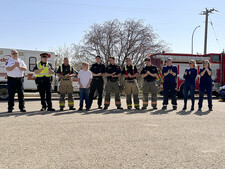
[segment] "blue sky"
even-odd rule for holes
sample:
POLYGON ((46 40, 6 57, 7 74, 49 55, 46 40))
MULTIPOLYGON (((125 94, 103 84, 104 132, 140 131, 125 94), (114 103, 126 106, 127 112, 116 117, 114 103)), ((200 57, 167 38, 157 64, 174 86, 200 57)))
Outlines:
POLYGON ((221 52, 225 47, 225 0, 191 0, 187 1, 177 0, 113 0, 85 0, 81 1, 75 0, 0 0, 0 48, 13 48, 37 50, 48 50, 52 48, 56 48, 65 44, 78 43, 82 38, 85 31, 94 23, 102 23, 107 20, 116 19, 123 21, 129 18, 139 19, 143 19, 146 24, 150 24, 161 39, 167 42, 171 48, 173 52, 180 53, 191 53, 191 36, 193 31, 196 26, 202 26, 196 30, 194 38, 194 53, 203 53, 204 41, 204 26, 205 16, 199 14, 206 8, 214 8, 220 11, 210 15, 209 21, 213 23, 213 28, 209 23, 208 42, 208 53, 215 52, 221 52))

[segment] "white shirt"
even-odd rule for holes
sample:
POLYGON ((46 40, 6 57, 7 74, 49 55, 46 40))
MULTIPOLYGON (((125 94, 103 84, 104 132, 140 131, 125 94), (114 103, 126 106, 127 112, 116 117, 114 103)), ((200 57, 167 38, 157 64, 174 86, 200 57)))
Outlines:
POLYGON ((81 70, 80 70, 78 74, 78 78, 80 79, 80 82, 83 88, 87 88, 87 85, 90 79, 92 79, 92 72, 88 70, 87 71, 81 70))
MULTIPOLYGON (((24 75, 24 70, 23 72, 20 68, 16 67, 12 70, 11 71, 7 71, 6 69, 7 75, 7 76, 12 77, 23 77, 24 75)), ((11 57, 8 61, 8 62, 5 66, 5 68, 7 68, 12 66, 16 63, 14 62, 19 62, 20 67, 26 67, 26 66, 23 60, 19 58, 16 60, 15 60, 12 58, 11 57)))

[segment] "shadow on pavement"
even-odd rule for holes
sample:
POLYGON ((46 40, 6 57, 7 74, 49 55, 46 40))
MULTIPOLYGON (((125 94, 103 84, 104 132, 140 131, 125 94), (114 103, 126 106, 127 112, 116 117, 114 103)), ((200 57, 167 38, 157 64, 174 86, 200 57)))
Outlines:
POLYGON ((137 110, 136 109, 128 110, 127 108, 126 113, 127 115, 132 114, 140 114, 149 112, 151 110, 145 109, 147 110, 141 110, 143 109, 137 110))
POLYGON ((186 111, 182 110, 176 113, 179 115, 189 115, 194 111, 186 111))
POLYGON ((209 111, 202 112, 204 111, 197 111, 193 114, 200 116, 204 115, 208 115, 211 111, 207 110, 209 111))
POLYGON ((154 112, 149 113, 152 115, 159 115, 168 114, 169 112, 176 111, 172 109, 170 110, 164 110, 160 109, 154 112))
POLYGON ((84 111, 80 112, 83 113, 80 115, 85 115, 96 114, 100 114, 106 112, 104 111, 108 111, 110 110, 98 109, 92 109, 89 111, 84 111), (93 110, 94 110, 94 111, 93 112, 93 110))
POLYGON ((102 114, 104 115, 111 114, 118 114, 123 113, 126 111, 119 109, 112 109, 110 110, 103 110, 102 114))
POLYGON ((69 111, 63 110, 65 111, 57 111, 60 113, 56 113, 52 116, 68 115, 71 114, 79 113, 79 111, 77 110, 72 110, 74 111, 68 110, 69 111))
POLYGON ((10 113, 8 112, 4 112, 0 113, 0 117, 10 117, 15 116, 13 117, 26 116, 30 116, 41 115, 45 115, 52 114, 56 112, 61 112, 59 111, 36 111, 24 112, 17 111, 10 113))
MULTIPOLYGON (((77 113, 82 115, 99 114, 105 115, 110 114, 118 114, 123 113, 127 115, 138 114, 150 113, 152 115, 160 115, 167 114, 170 112, 176 111, 172 109, 170 110, 152 110, 154 109, 138 110, 134 109, 130 110, 124 109, 125 110, 113 109, 108 110, 100 109, 94 108, 96 109, 91 109, 90 111, 86 111, 85 109, 81 111, 77 110, 72 111, 68 110, 60 111, 61 110, 51 111, 37 111, 23 112, 17 111, 10 113, 6 112, 2 112, 0 113, 0 117, 12 117, 27 116, 46 115, 53 114, 53 116, 59 116, 64 115, 75 114, 77 113)), ((200 116, 207 115, 211 112, 210 111, 206 111, 204 112, 200 111, 196 111, 194 114, 200 116)), ((177 112, 178 115, 189 115, 194 111, 186 111, 180 110, 182 111, 177 112)))

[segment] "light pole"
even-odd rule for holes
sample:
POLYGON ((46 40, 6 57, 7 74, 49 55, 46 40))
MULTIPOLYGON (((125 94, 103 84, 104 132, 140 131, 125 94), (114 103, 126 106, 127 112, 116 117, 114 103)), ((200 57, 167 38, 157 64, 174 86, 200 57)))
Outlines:
POLYGON ((192 35, 192 39, 191 50, 192 55, 193 53, 193 40, 194 34, 196 30, 196 29, 200 27, 200 25, 196 27, 193 31, 192 35))

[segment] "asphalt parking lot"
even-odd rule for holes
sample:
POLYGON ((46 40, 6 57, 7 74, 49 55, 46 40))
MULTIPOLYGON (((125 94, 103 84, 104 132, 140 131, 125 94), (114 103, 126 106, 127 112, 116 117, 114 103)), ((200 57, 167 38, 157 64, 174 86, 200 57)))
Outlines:
MULTIPOLYGON (((207 111, 207 101, 204 100, 203 112, 197 112, 197 100, 196 102, 195 111, 181 111, 183 104, 183 100, 178 100, 178 110, 173 111, 170 104, 167 111, 161 111, 162 98, 158 102, 158 110, 153 110, 149 107, 147 111, 137 110, 116 110, 113 99, 109 111, 99 110, 98 111, 95 100, 93 108, 90 112, 69 111, 43 112, 39 112, 40 107, 40 101, 36 99, 28 99, 26 102, 27 113, 22 113, 18 111, 18 103, 15 104, 15 111, 12 113, 7 113, 7 102, 0 100, 0 168, 20 169, 29 168, 78 168, 82 169, 87 168, 113 168, 117 169, 122 168, 151 168, 208 168, 212 169, 225 168, 225 102, 219 102, 218 99, 213 99, 213 112, 207 111)), ((58 99, 53 100, 53 106, 58 109, 58 99)), ((75 99, 75 107, 78 108, 79 101, 75 99)), ((122 102, 123 107, 125 108, 125 100, 123 97, 122 102)))

